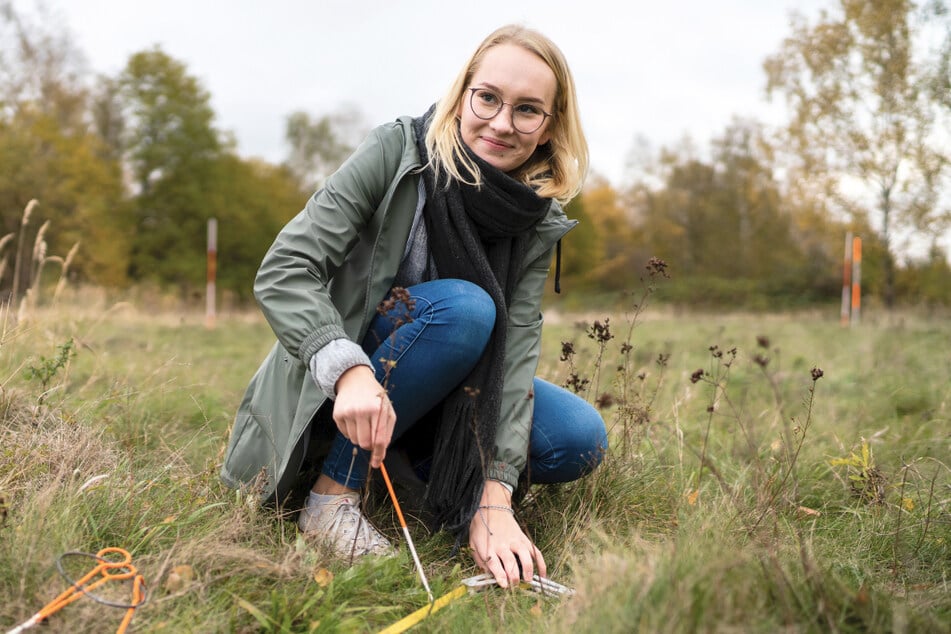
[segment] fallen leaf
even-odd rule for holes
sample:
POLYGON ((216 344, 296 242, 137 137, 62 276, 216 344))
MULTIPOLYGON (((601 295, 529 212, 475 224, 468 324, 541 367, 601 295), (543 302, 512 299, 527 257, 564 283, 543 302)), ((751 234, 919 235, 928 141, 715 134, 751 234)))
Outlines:
POLYGON ((530 609, 530 613, 535 617, 542 617, 542 610, 541 605, 539 600, 530 609))
POLYGON ((867 604, 869 601, 869 594, 867 588, 864 586, 860 587, 855 596, 855 600, 858 604, 863 605, 867 604))
POLYGON ((333 580, 333 575, 330 571, 325 568, 320 568, 315 571, 313 577, 316 583, 321 587, 327 587, 333 580))
POLYGON ((166 579, 164 586, 167 591, 171 593, 177 592, 183 588, 185 584, 180 575, 174 572, 170 572, 166 579))
POLYGON ((816 517, 821 516, 821 512, 804 506, 799 506, 797 510, 798 510, 800 514, 808 516, 814 516, 816 517))
POLYGON ((165 517, 162 522, 164 524, 168 524, 172 523, 177 519, 177 515, 170 515, 166 517, 165 517))
POLYGON ((686 497, 688 504, 691 506, 695 506, 697 502, 699 495, 699 489, 691 491, 686 497))
POLYGON ((915 506, 913 499, 905 497, 907 498, 902 498, 902 505, 905 510, 910 512, 910 511, 914 510, 915 506))
POLYGON ((168 592, 177 592, 189 586, 194 581, 194 571, 191 565, 178 565, 173 567, 166 579, 165 588, 168 592))

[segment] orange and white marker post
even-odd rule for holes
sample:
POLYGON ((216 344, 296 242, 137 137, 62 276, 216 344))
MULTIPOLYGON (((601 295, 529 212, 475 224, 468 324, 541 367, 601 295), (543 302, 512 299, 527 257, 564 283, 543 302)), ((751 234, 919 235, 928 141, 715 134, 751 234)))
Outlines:
POLYGON ((851 324, 853 325, 859 322, 861 311, 861 273, 862 251, 862 242, 860 237, 856 236, 852 242, 852 273, 851 278, 852 282, 851 287, 851 324))
POLYGON ((859 322, 861 309, 861 274, 862 242, 860 237, 849 232, 846 234, 843 267, 843 278, 841 312, 841 325, 846 326, 854 325, 859 322))
POLYGON ((849 325, 851 312, 851 284, 852 261, 851 262, 853 236, 851 232, 847 232, 845 239, 845 245, 843 263, 843 279, 841 305, 840 320, 842 326, 849 325))

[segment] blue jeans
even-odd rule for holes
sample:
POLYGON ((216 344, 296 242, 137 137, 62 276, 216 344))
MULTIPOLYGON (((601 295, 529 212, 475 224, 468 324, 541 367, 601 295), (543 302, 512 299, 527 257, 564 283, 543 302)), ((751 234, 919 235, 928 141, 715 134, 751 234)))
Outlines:
MULTIPOLYGON (((461 383, 477 363, 491 336, 496 314, 492 298, 477 285, 462 280, 441 279, 409 287, 412 310, 400 302, 388 312, 375 317, 362 344, 374 367, 378 381, 386 385, 397 419, 393 435, 394 442, 461 383)), ((607 447, 606 425, 597 410, 575 394, 536 377, 534 381, 534 411, 529 446, 529 476, 533 483, 551 483, 571 481, 584 476, 599 464, 607 447)), ((358 448, 357 457, 353 458, 353 444, 338 431, 322 468, 322 473, 339 483, 354 489, 361 488, 367 479, 369 452, 358 448)))

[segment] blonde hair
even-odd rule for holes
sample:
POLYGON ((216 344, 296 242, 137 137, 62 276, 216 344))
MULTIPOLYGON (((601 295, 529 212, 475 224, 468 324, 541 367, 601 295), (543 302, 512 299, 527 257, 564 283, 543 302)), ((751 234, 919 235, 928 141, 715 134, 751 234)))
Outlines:
POLYGON ((537 31, 518 25, 507 25, 496 30, 481 43, 443 97, 437 104, 425 141, 430 165, 438 175, 443 169, 450 177, 478 186, 481 182, 481 172, 466 154, 456 118, 458 108, 474 75, 488 50, 501 44, 515 44, 538 56, 550 67, 556 77, 556 91, 554 105, 548 130, 550 137, 548 144, 539 146, 528 160, 510 175, 533 188, 539 196, 554 199, 564 204, 580 192, 588 169, 588 148, 581 125, 574 82, 563 54, 551 40, 537 31), (462 173, 460 165, 467 174, 462 173))

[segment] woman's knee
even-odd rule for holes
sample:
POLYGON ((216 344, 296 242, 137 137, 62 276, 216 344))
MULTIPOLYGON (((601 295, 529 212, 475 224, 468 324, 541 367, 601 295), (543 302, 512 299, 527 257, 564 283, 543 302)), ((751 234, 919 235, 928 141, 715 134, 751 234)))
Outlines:
POLYGON ((496 317, 496 308, 491 296, 481 287, 468 281, 457 279, 440 280, 440 299, 432 304, 439 315, 438 321, 456 327, 464 326, 468 337, 487 342, 494 328, 496 317))
POLYGON ((597 409, 580 397, 552 384, 536 378, 535 385, 535 413, 531 437, 532 459, 536 472, 536 482, 561 482, 573 480, 588 474, 602 462, 608 449, 608 438, 605 422, 597 409))
POLYGON ((571 430, 572 437, 571 441, 578 455, 583 458, 589 470, 596 468, 602 461, 608 449, 608 437, 605 422, 599 412, 592 406, 585 401, 584 407, 580 407, 573 418, 573 424, 571 430))
POLYGON ((495 304, 488 292, 478 285, 469 281, 458 279, 445 279, 437 281, 441 286, 442 295, 445 299, 447 308, 494 324, 495 316, 495 304))

